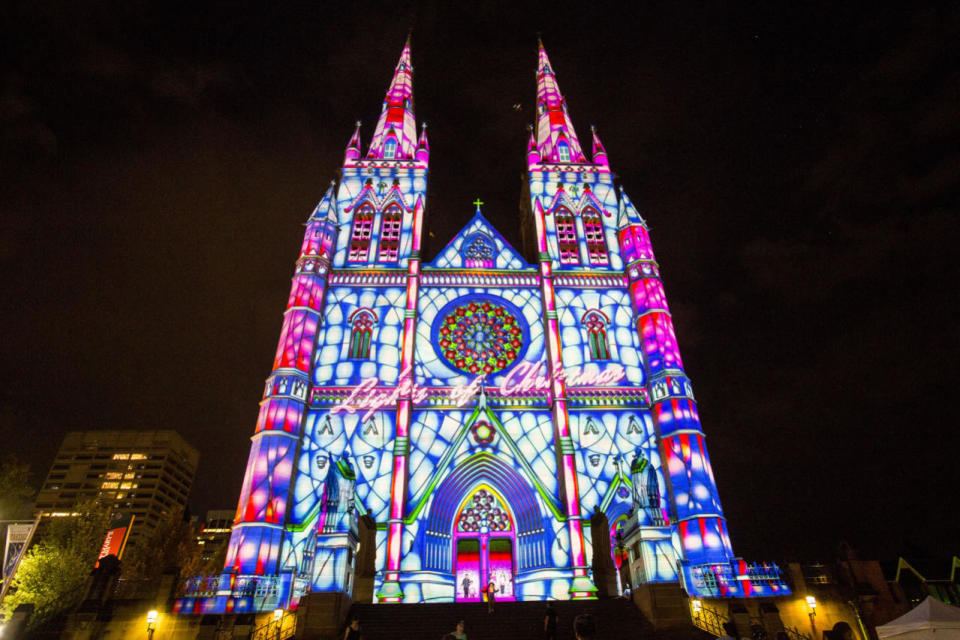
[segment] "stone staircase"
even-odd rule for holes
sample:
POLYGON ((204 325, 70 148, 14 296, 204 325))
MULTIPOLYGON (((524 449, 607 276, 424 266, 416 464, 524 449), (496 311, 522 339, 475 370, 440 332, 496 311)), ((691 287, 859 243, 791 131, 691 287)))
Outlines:
MULTIPOLYGON (((468 640, 542 640, 545 602, 497 602, 494 613, 488 615, 486 603, 411 604, 393 605, 353 604, 349 617, 357 616, 360 620, 364 640, 439 640, 454 629, 458 620, 464 620, 468 640)), ((655 630, 653 626, 630 601, 622 599, 588 601, 554 601, 553 605, 558 615, 558 627, 557 640, 575 640, 572 628, 573 619, 580 613, 593 614, 597 627, 596 640, 636 640, 648 638, 657 640, 710 639, 715 637, 691 626, 666 630, 655 630)))

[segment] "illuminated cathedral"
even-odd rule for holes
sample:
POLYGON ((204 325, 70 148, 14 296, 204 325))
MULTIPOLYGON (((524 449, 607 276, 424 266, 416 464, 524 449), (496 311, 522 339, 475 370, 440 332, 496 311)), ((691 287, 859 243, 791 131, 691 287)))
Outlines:
POLYGON ((194 581, 178 604, 179 613, 252 612, 294 607, 307 592, 353 592, 360 541, 357 521, 374 522, 375 563, 371 601, 389 603, 477 601, 488 584, 506 601, 593 598, 597 590, 591 566, 591 515, 604 514, 621 583, 681 583, 688 593, 705 597, 775 595, 787 591, 775 566, 745 564, 732 550, 690 382, 684 372, 664 289, 644 219, 621 188, 615 186, 606 151, 593 130, 590 157, 578 137, 543 44, 538 52, 536 118, 527 146, 522 229, 528 257, 510 245, 482 214, 479 200, 472 218, 430 262, 421 262, 431 153, 425 125, 418 128, 414 114, 410 41, 402 52, 365 154, 358 125, 346 149, 340 179, 331 185, 307 222, 273 366, 264 391, 222 576, 194 581))

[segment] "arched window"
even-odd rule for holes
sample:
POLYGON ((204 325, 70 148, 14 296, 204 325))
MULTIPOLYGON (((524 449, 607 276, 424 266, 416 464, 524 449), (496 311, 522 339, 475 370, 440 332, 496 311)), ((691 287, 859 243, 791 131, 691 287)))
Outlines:
POLYGON ((600 313, 596 311, 590 311, 584 316, 583 321, 584 326, 587 330, 590 353, 592 360, 608 360, 610 357, 606 332, 606 318, 600 313))
POLYGON ((590 264, 597 265, 601 265, 608 264, 608 259, 602 222, 600 216, 596 210, 592 208, 586 208, 582 214, 582 219, 590 264))
POLYGON ((574 219, 570 212, 564 208, 561 208, 556 211, 555 221, 561 264, 579 264, 579 260, 576 229, 574 219))
POLYGON ((397 145, 397 141, 394 137, 390 137, 385 141, 384 148, 384 153, 383 157, 386 159, 393 159, 396 157, 397 145))
POLYGON ((398 258, 399 245, 402 222, 402 209, 396 204, 391 204, 383 213, 380 235, 379 261, 384 262, 396 262, 398 258))
POLYGON ((349 358, 354 359, 367 359, 370 355, 370 350, 373 327, 375 323, 375 319, 372 313, 366 310, 360 310, 351 315, 352 328, 349 354, 349 358))
POLYGON ((569 146, 565 142, 561 142, 557 147, 559 162, 570 162, 570 151, 569 146))
POLYGON ((364 262, 367 260, 371 235, 372 226, 374 218, 374 212, 372 206, 368 204, 364 204, 354 213, 353 225, 348 260, 352 262, 364 262))

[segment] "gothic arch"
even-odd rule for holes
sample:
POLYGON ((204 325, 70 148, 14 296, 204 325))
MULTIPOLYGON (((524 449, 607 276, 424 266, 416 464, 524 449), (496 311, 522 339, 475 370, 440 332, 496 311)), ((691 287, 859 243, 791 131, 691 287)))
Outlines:
POLYGON ((425 525, 423 566, 428 570, 452 571, 451 532, 459 507, 474 488, 482 484, 492 487, 505 499, 515 518, 518 550, 517 563, 519 571, 547 565, 547 550, 544 541, 544 518, 534 494, 536 490, 514 469, 488 452, 481 452, 470 457, 453 470, 437 488, 425 525))

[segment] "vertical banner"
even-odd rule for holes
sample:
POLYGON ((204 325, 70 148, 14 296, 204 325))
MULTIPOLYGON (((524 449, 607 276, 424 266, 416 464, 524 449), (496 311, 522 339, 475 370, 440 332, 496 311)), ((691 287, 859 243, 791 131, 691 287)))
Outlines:
POLYGON ((0 565, 0 579, 0 601, 2 601, 15 576, 18 567, 23 557, 26 553, 39 522, 39 518, 32 522, 11 524, 7 526, 2 565, 0 565))
POLYGON ((95 566, 99 566, 100 560, 109 555, 114 555, 120 560, 131 531, 134 518, 133 514, 128 512, 118 512, 114 517, 110 524, 103 543, 95 566))
POLYGON ((12 576, 25 549, 34 527, 34 523, 28 523, 24 524, 11 524, 7 528, 2 567, 2 579, 5 581, 12 576))

